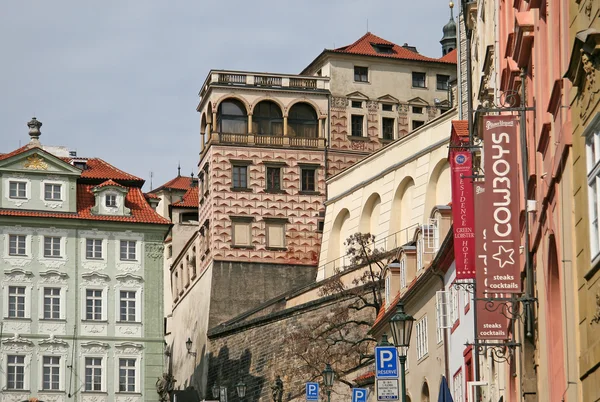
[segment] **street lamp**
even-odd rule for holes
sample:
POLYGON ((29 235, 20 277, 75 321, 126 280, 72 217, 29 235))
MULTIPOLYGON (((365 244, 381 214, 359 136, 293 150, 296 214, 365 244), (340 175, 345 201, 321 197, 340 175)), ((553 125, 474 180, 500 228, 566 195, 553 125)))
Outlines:
POLYGON ((245 383, 244 382, 240 380, 236 385, 236 387, 237 393, 239 398, 242 399, 245 397, 247 388, 245 383))
POLYGON ((400 348, 399 357, 401 367, 402 389, 402 402, 406 402, 406 390, 405 373, 406 353, 408 349, 413 326, 415 318, 405 313, 403 304, 399 303, 395 314, 390 320, 390 325, 395 347, 400 348))
POLYGON ((322 373, 324 384, 327 394, 328 402, 330 402, 331 388, 332 390, 335 374, 335 373, 331 367, 330 364, 326 364, 326 366, 322 373))
POLYGON ((191 351, 192 345, 192 341, 188 336, 188 339, 185 344, 186 346, 187 352, 195 357, 197 357, 197 352, 194 351, 194 352, 191 351))

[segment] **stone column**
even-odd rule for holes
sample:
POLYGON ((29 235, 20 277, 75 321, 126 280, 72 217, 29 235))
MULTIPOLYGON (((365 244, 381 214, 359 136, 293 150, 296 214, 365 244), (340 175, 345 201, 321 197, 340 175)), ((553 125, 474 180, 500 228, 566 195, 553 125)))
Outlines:
POLYGON ((249 134, 252 133, 252 114, 250 114, 252 113, 248 114, 248 130, 247 130, 249 134))
POLYGON ((283 135, 286 136, 288 135, 288 119, 287 115, 283 117, 283 135))
POLYGON ((318 123, 318 138, 323 138, 323 121, 326 119, 322 118, 319 118, 318 123))

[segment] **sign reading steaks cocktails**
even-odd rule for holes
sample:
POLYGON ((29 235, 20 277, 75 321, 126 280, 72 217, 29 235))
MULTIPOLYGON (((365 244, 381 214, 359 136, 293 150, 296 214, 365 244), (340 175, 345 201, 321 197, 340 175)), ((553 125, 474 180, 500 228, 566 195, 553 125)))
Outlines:
POLYGON ((517 122, 513 116, 485 116, 483 121, 484 129, 485 206, 486 214, 476 218, 484 220, 486 229, 487 273, 484 278, 484 293, 521 293, 520 263, 520 234, 519 221, 518 142, 517 122))

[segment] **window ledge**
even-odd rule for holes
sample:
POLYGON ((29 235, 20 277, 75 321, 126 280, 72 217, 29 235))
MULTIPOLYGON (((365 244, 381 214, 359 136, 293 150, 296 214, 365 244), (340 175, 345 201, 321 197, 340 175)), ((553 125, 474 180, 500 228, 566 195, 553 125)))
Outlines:
POLYGON ((66 392, 66 390, 60 389, 62 390, 45 389, 41 389, 40 388, 39 393, 50 394, 61 394, 66 392))
POLYGON ((284 190, 278 190, 266 189, 265 188, 264 193, 271 194, 288 194, 288 192, 284 190))
POLYGON ((28 389, 15 389, 3 388, 2 391, 3 392, 24 393, 22 392, 28 393, 32 392, 28 389))
POLYGON ((24 197, 9 197, 9 199, 14 200, 27 200, 30 198, 24 197))
POLYGON ((317 191, 299 191, 299 194, 304 195, 321 195, 321 193, 317 191))
POLYGON ((357 136, 347 135, 348 139, 352 141, 369 141, 371 140, 367 137, 361 136, 357 136))
POLYGON ((140 325, 143 323, 140 321, 116 321, 116 324, 121 324, 119 325, 125 324, 140 325))
POLYGON ((54 259, 52 260, 60 259, 64 259, 64 257, 62 256, 55 256, 45 255, 41 258, 48 259, 54 259))
POLYGON ((271 247, 267 246, 266 249, 266 250, 273 251, 287 251, 287 247, 271 247))
POLYGON ((120 259, 121 262, 124 262, 135 263, 139 262, 139 260, 135 259, 120 259))
POLYGON ((86 260, 102 261, 105 259, 103 258, 87 257, 86 257, 86 260))
POLYGON ((231 187, 231 191, 236 192, 252 192, 254 191, 250 188, 237 188, 231 187))
POLYGON ((30 257, 26 254, 15 254, 9 253, 8 256, 11 257, 30 257))
POLYGON ((416 86, 412 86, 413 89, 425 89, 425 90, 429 88, 426 87, 416 86))
POLYGON ((108 322, 108 320, 98 320, 86 319, 82 319, 81 322, 90 323, 107 324, 108 322))
POLYGON ((252 245, 231 245, 231 248, 234 249, 254 249, 256 248, 252 245))
POLYGON ((142 393, 134 391, 133 392, 123 391, 115 391, 115 394, 120 395, 134 395, 141 396, 142 394, 142 393))
POLYGON ((421 357, 421 358, 417 360, 417 364, 421 364, 424 361, 429 357, 428 352, 426 354, 421 357))
POLYGON ((62 202, 65 200, 59 199, 49 199, 45 198, 44 201, 58 202, 62 202))
POLYGON ((27 321, 31 322, 33 320, 29 317, 4 317, 5 320, 23 321, 27 321))
POLYGON ((51 322, 66 323, 67 321, 67 320, 62 318, 58 319, 52 318, 40 318, 39 321, 44 322, 51 322))
POLYGON ((83 390, 82 393, 87 394, 95 394, 104 395, 108 395, 108 392, 104 391, 99 391, 83 390))

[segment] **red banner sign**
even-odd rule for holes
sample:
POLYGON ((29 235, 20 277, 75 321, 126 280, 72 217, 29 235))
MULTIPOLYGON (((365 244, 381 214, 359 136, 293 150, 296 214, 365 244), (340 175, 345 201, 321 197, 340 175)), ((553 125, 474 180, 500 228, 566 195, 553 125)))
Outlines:
POLYGON ((470 152, 466 151, 450 151, 450 158, 452 195, 452 206, 454 241, 454 249, 457 280, 475 278, 475 245, 474 222, 473 191, 473 187, 472 178, 463 178, 463 176, 472 176, 472 156, 470 152))
POLYGON ((480 217, 475 222, 475 242, 476 264, 476 288, 475 309, 477 316, 477 340, 505 340, 509 338, 508 333, 508 320, 502 313, 503 305, 493 301, 486 301, 481 299, 489 299, 502 297, 502 294, 490 294, 486 292, 485 283, 488 273, 486 247, 487 249, 486 238, 485 220, 481 218, 485 216, 485 202, 484 197, 485 187, 484 182, 474 182, 474 206, 475 216, 480 217))
POLYGON ((483 120, 484 130, 484 163, 486 182, 484 201, 484 211, 476 218, 485 221, 486 238, 487 272, 484 278, 484 293, 522 293, 520 273, 520 249, 519 206, 518 191, 519 187, 518 176, 518 144, 517 121, 513 116, 485 116, 483 120))

